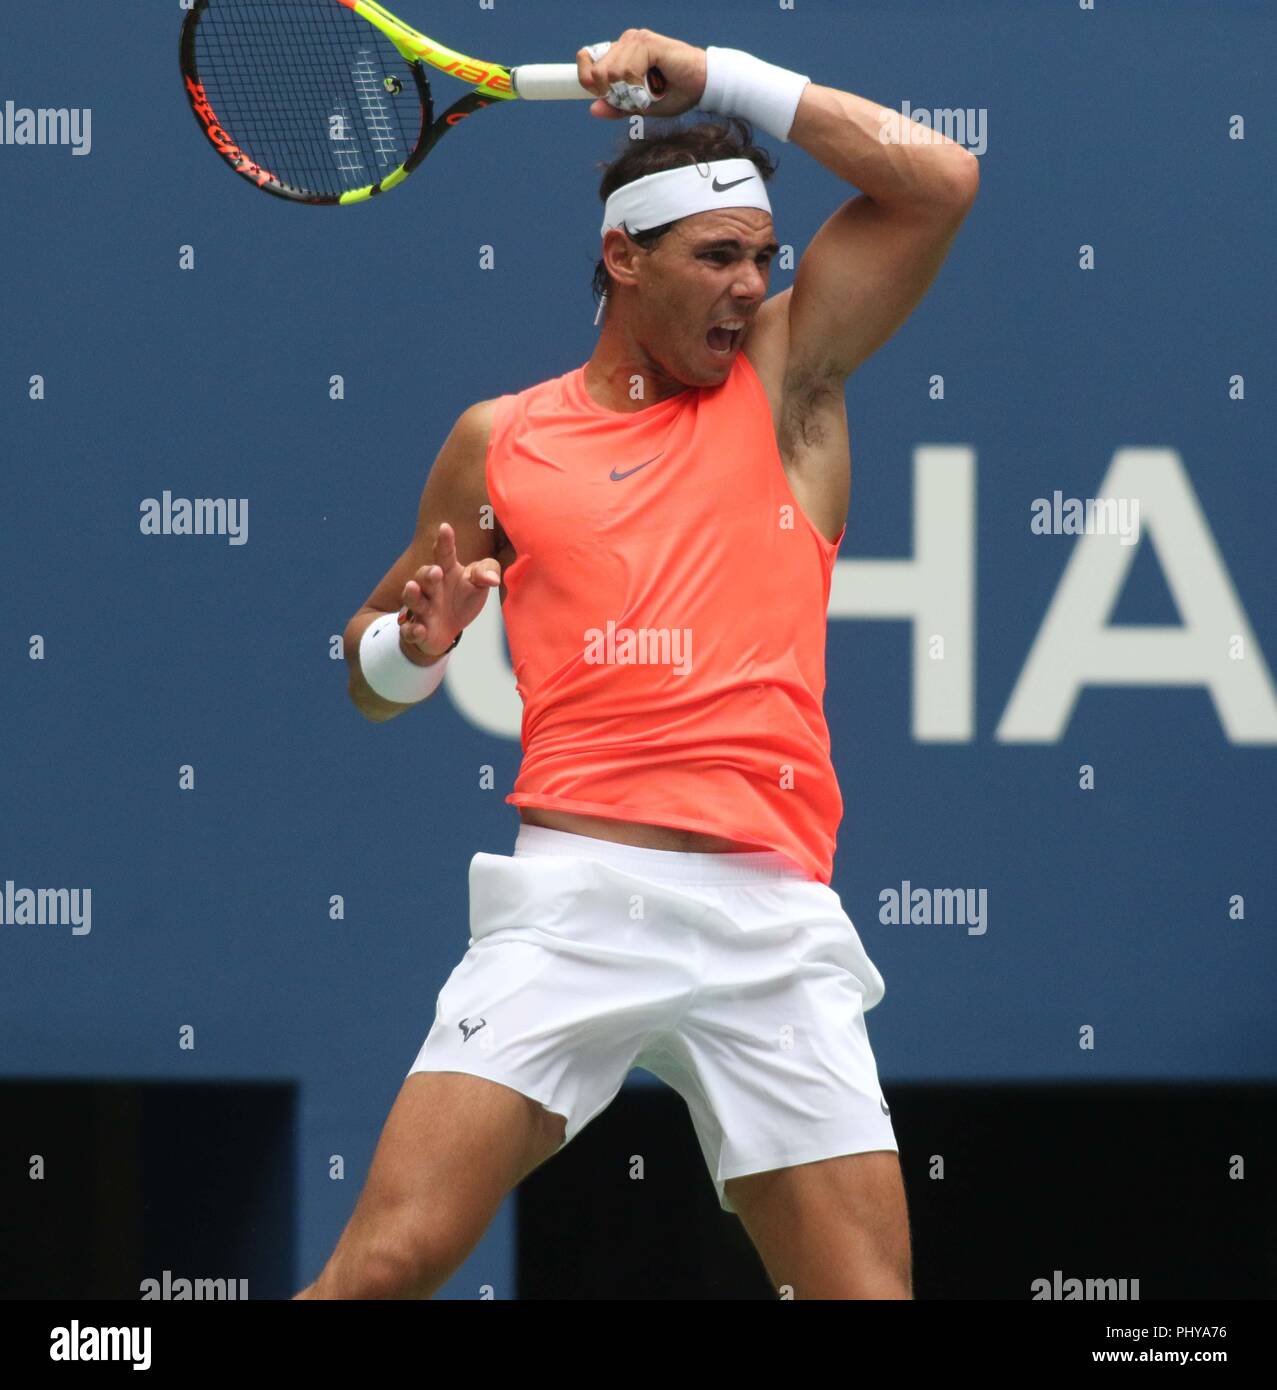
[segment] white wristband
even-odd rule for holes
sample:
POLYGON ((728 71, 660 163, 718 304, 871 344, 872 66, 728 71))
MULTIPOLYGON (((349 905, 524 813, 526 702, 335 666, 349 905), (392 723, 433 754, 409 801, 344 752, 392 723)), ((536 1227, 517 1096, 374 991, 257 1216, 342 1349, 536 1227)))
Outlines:
POLYGON ((707 48, 707 75, 705 88, 698 104, 699 109, 741 117, 783 142, 787 142, 801 94, 810 81, 808 77, 763 61, 741 50, 711 46, 707 48))
POLYGON ((387 613, 377 618, 365 629, 359 644, 359 665, 364 678, 375 693, 392 702, 407 704, 419 702, 433 692, 442 681, 448 658, 446 653, 429 666, 419 666, 404 655, 400 647, 398 613, 387 613))

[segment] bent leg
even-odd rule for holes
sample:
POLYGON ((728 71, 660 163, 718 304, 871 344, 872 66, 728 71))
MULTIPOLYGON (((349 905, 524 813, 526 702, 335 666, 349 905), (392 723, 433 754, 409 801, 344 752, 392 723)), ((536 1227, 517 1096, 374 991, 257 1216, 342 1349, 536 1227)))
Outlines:
POLYGON ((911 1256, 906 1200, 897 1152, 880 1150, 842 1156, 729 1179, 724 1186, 776 1288, 803 1299, 912 1299, 911 1256))
POLYGON ((454 1072, 415 1072, 406 1077, 382 1131, 365 1186, 332 1256, 315 1282, 295 1296, 299 1299, 427 1299, 446 1283, 475 1247, 507 1194, 529 1173, 557 1151, 563 1142, 566 1120, 514 1089, 478 1076, 454 1072))

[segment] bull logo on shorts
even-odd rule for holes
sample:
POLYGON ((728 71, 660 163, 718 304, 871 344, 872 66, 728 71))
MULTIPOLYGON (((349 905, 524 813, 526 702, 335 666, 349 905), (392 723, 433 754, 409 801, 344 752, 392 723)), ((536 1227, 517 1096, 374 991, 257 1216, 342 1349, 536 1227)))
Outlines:
POLYGON ((486 1020, 481 1018, 473 1022, 467 1018, 460 1021, 458 1025, 463 1034, 463 1043, 469 1040, 472 1035, 486 1025, 486 1020))

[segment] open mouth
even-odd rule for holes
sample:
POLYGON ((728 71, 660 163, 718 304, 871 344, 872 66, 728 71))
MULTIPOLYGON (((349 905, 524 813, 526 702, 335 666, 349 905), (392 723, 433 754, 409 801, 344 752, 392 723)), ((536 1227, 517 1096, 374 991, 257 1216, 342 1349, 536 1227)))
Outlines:
POLYGON ((709 328, 707 335, 707 344, 711 351, 720 356, 729 356, 737 346, 745 327, 745 321, 741 319, 722 320, 709 328))

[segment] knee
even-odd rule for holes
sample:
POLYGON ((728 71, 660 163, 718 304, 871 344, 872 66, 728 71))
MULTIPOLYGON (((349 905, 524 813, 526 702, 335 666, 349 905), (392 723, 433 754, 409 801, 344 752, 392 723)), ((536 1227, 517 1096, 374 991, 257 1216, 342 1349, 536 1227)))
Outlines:
POLYGON ((907 1255, 902 1262, 899 1258, 888 1259, 875 1268, 866 1271, 860 1291, 851 1296, 856 1297, 889 1300, 913 1300, 912 1276, 910 1264, 907 1255))
POLYGON ((364 1240, 352 1243, 335 1253, 315 1286, 317 1297, 366 1300, 427 1299, 439 1289, 466 1258, 471 1244, 458 1229, 443 1222, 414 1220, 405 1214, 364 1240))
POLYGON ((377 1244, 361 1253, 354 1266, 344 1271, 347 1290, 337 1296, 346 1298, 371 1300, 428 1299, 447 1278, 447 1262, 440 1251, 428 1245, 398 1241, 377 1244))
POLYGON ((913 1300, 911 1270, 894 1260, 879 1261, 860 1259, 841 1267, 816 1269, 809 1276, 777 1284, 781 1299, 856 1300, 913 1300))
POLYGON ((911 1270, 894 1259, 876 1260, 862 1258, 839 1268, 817 1270, 804 1280, 781 1286, 781 1297, 828 1300, 913 1300, 911 1270))
POLYGON ((878 1238, 868 1241, 854 1281, 861 1291, 849 1296, 878 1299, 913 1300, 911 1244, 907 1224, 902 1222, 898 1229, 878 1234, 878 1238))

